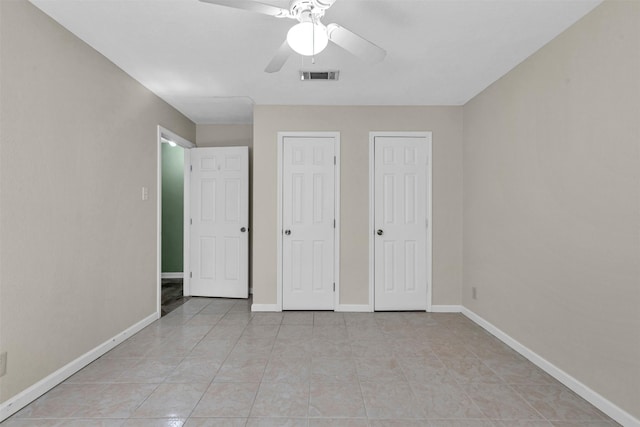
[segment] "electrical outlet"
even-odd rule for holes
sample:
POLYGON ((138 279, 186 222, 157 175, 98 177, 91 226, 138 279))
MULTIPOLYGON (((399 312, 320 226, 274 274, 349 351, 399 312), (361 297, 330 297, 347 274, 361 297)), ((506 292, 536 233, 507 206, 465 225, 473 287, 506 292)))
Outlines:
POLYGON ((476 287, 472 287, 472 299, 477 300, 477 289, 476 287))
POLYGON ((7 352, 3 352, 1 353, 0 354, 0 377, 4 376, 6 374, 7 366, 7 352))
POLYGON ((148 188, 144 186, 142 188, 142 200, 144 201, 148 200, 148 188))

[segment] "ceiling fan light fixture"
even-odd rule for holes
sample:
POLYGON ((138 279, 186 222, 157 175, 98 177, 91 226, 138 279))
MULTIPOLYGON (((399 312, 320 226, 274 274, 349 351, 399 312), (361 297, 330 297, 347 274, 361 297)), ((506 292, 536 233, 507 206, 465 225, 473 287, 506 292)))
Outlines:
POLYGON ((310 21, 301 22, 293 26, 289 31, 287 35, 287 42, 292 49, 299 54, 306 56, 312 56, 319 53, 325 49, 328 43, 328 36, 327 29, 322 23, 314 23, 310 21))

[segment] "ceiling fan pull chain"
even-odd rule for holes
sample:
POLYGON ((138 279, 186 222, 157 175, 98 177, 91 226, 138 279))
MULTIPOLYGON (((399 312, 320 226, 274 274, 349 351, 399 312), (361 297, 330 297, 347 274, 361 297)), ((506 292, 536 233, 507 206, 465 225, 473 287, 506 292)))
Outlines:
POLYGON ((313 64, 315 65, 315 32, 317 23, 315 17, 312 16, 312 63, 313 64))

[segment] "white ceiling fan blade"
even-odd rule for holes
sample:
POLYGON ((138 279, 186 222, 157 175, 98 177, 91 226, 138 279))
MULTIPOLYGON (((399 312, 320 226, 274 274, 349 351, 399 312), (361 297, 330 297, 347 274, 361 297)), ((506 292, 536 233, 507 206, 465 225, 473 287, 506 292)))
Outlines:
POLYGON ((283 9, 276 6, 248 0, 199 0, 202 2, 250 11, 276 17, 290 17, 290 13, 289 10, 283 9))
POLYGON ((329 8, 334 4, 336 0, 316 0, 315 3, 325 10, 329 8))
POLYGON ((345 28, 335 24, 329 24, 327 27, 328 36, 331 41, 356 56, 368 62, 373 63, 381 61, 386 55, 386 51, 378 46, 345 28))
POLYGON ((277 51, 275 55, 265 69, 265 72, 270 73, 279 72, 288 59, 292 52, 292 51, 286 39, 277 51))

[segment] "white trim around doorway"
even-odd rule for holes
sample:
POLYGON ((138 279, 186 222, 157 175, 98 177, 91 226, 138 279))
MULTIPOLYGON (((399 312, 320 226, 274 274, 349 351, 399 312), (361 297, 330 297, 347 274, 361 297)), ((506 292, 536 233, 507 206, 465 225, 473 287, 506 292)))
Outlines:
POLYGON ((183 296, 191 296, 190 285, 191 272, 190 263, 190 209, 190 197, 191 185, 190 180, 191 176, 190 172, 191 158, 191 151, 185 148, 184 153, 184 178, 183 183, 184 187, 183 192, 183 217, 184 221, 183 230, 183 268, 184 272, 183 283, 183 296))

